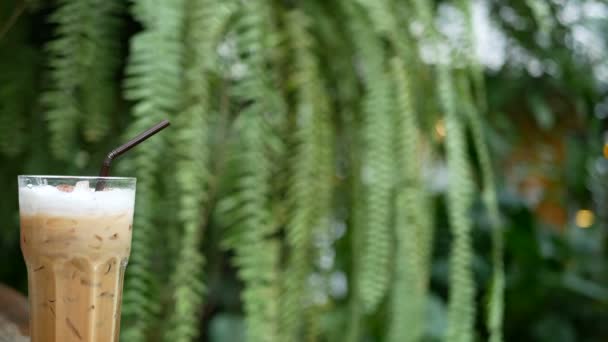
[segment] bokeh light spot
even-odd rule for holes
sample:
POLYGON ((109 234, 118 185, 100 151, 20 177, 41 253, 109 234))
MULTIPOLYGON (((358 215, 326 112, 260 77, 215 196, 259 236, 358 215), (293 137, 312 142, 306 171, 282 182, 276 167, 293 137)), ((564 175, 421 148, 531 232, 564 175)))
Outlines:
POLYGON ((591 210, 587 210, 586 209, 582 210, 578 210, 575 217, 575 221, 576 225, 580 228, 588 228, 593 225, 594 221, 594 214, 591 210))

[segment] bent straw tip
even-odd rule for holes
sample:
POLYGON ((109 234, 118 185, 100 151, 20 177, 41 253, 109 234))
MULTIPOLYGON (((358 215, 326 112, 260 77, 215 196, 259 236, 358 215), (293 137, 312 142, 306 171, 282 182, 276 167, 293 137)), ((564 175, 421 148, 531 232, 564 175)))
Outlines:
MULTIPOLYGON (((103 162, 102 167, 100 171, 100 177, 105 177, 109 175, 109 171, 112 162, 115 158, 128 151, 132 148, 170 125, 169 119, 163 119, 162 121, 150 128, 131 140, 108 153, 106 157, 103 162)), ((98 183, 98 188, 103 187, 103 182, 98 183)))

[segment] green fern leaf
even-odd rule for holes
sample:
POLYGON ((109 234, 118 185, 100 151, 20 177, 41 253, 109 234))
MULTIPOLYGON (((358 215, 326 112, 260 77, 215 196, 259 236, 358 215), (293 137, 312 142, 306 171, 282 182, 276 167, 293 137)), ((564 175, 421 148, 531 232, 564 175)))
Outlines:
POLYGON ((502 342, 502 323, 504 295, 504 282, 503 249, 503 234, 500 219, 500 214, 496 194, 495 178, 489 151, 484 133, 483 124, 480 114, 474 104, 472 96, 469 89, 469 83, 465 75, 459 76, 459 92, 462 103, 463 111, 466 116, 473 140, 474 147, 478 156, 480 166, 483 185, 482 199, 485 207, 489 215, 492 231, 492 263, 494 267, 490 289, 489 300, 487 310, 486 325, 490 334, 490 342, 502 342))
POLYGON ((463 40, 465 44, 464 48, 465 52, 466 63, 470 70, 475 90, 476 100, 476 104, 480 112, 484 113, 487 112, 487 106, 485 85, 483 77, 483 67, 476 58, 476 50, 474 30, 474 22, 472 14, 473 9, 472 7, 474 2, 466 0, 459 0, 458 4, 465 17, 466 31, 465 29, 466 36, 463 40))
MULTIPOLYGON (((490 335, 490 342, 502 342, 502 329, 504 293, 503 239, 498 205, 496 197, 496 187, 488 147, 484 136, 480 113, 487 113, 487 106, 485 84, 483 78, 483 70, 475 55, 475 41, 472 14, 472 2, 461 0, 459 4, 461 9, 465 14, 467 26, 466 48, 468 65, 476 94, 476 107, 464 76, 460 78, 460 88, 464 112, 467 116, 469 126, 472 134, 474 146, 479 159, 483 182, 483 202, 489 214, 492 228, 492 256, 493 272, 490 293, 490 299, 488 303, 486 325, 490 335)), ((543 8, 543 2, 531 2, 538 5, 543 8)), ((531 6, 537 20, 535 6, 531 6)))
POLYGON ((472 271, 472 260, 471 221, 469 214, 471 208, 473 191, 472 176, 468 158, 464 126, 456 110, 456 100, 452 77, 446 65, 440 65, 438 69, 438 80, 439 94, 445 115, 447 162, 451 173, 448 191, 448 213, 450 219, 453 239, 450 260, 450 298, 448 310, 448 330, 446 336, 447 341, 468 342, 473 341, 473 332, 475 311, 474 292, 475 292, 472 271))
POLYGON ((391 60, 391 68, 396 91, 397 109, 395 126, 396 130, 396 159, 398 163, 400 172, 396 176, 399 181, 395 202, 396 210, 395 226, 397 240, 395 268, 395 280, 392 288, 391 309, 391 321, 388 341, 419 341, 423 335, 425 299, 428 281, 426 267, 430 265, 426 259, 430 256, 430 243, 431 227, 423 217, 430 214, 424 206, 424 188, 421 177, 421 167, 422 161, 420 157, 419 140, 420 134, 414 111, 408 77, 405 72, 405 65, 401 58, 395 57, 391 60))
POLYGON ((356 42, 362 69, 362 74, 366 93, 363 100, 364 124, 363 131, 362 180, 364 184, 364 203, 366 215, 363 249, 360 261, 360 268, 357 281, 364 310, 371 313, 375 310, 387 292, 389 280, 389 262, 391 254, 391 202, 392 178, 394 170, 393 159, 391 155, 392 130, 391 115, 391 95, 389 79, 384 65, 385 55, 382 42, 374 33, 368 30, 369 20, 360 12, 360 8, 351 9, 352 34, 358 37, 356 42))
MULTIPOLYGON (((144 30, 132 38, 131 47, 125 83, 125 97, 135 102, 133 113, 135 120, 130 128, 130 135, 143 131, 169 115, 176 113, 182 101, 181 91, 183 59, 182 46, 180 41, 185 8, 183 0, 158 3, 147 0, 138 0, 132 9, 136 17, 141 20, 144 30), (163 16, 162 25, 156 20, 157 16, 163 16)), ((152 266, 153 246, 159 231, 153 221, 155 214, 154 197, 157 192, 156 175, 167 144, 165 137, 162 135, 149 140, 134 151, 134 164, 138 180, 138 200, 136 204, 135 227, 130 265, 126 274, 123 311, 124 323, 125 328, 121 330, 121 339, 128 341, 145 341, 147 333, 160 309, 159 300, 152 293, 153 284, 158 284, 152 266)))
POLYGON ((391 73, 396 91, 395 142, 396 160, 399 172, 393 176, 400 186, 396 189, 395 202, 396 256, 394 265, 395 273, 391 298, 391 320, 388 333, 388 341, 418 341, 422 338, 424 323, 424 309, 428 280, 426 268, 429 263, 432 235, 430 220, 425 217, 430 214, 425 209, 425 188, 420 177, 422 161, 418 141, 420 136, 414 111, 414 106, 408 79, 411 75, 405 73, 406 65, 404 60, 411 60, 412 50, 416 48, 409 40, 406 32, 399 27, 397 14, 393 2, 384 0, 378 1, 359 0, 359 2, 368 12, 374 27, 379 36, 388 38, 397 57, 391 58, 391 73))
POLYGON ((332 169, 331 130, 329 123, 328 102, 320 75, 318 62, 312 50, 315 43, 309 31, 309 20, 303 12, 294 10, 286 16, 288 38, 293 47, 295 69, 290 83, 296 89, 296 113, 294 133, 293 132, 295 146, 292 162, 290 186, 287 199, 290 209, 289 219, 287 223, 287 243, 290 253, 287 267, 284 274, 284 283, 281 299, 281 332, 283 340, 297 340, 301 334, 303 310, 311 304, 305 301, 311 296, 306 290, 307 277, 312 270, 313 243, 312 238, 321 225, 327 225, 326 219, 331 200, 331 179, 332 169))
POLYGON ((207 132, 209 128, 208 115, 210 104, 208 79, 208 68, 214 58, 214 49, 232 12, 232 7, 224 5, 212 0, 206 1, 190 1, 188 9, 186 42, 190 49, 187 53, 186 61, 190 76, 186 78, 186 110, 178 115, 176 123, 178 135, 175 142, 176 151, 182 151, 177 157, 177 182, 180 194, 178 220, 182 226, 179 253, 171 279, 173 285, 175 305, 169 319, 170 324, 165 336, 165 340, 182 342, 191 341, 199 335, 197 315, 203 301, 203 292, 202 271, 204 260, 200 248, 203 226, 207 223, 202 221, 202 208, 206 201, 209 157, 208 156, 207 132))
MULTIPOLYGON (((475 291, 472 270, 472 225, 469 213, 472 204, 473 190, 472 176, 467 153, 467 146, 465 130, 457 111, 454 83, 449 65, 441 63, 437 65, 437 81, 439 101, 445 116, 446 134, 445 142, 448 167, 450 171, 450 180, 447 197, 448 211, 453 239, 450 258, 450 276, 448 318, 448 327, 446 335, 446 341, 469 342, 473 340, 473 334, 475 314, 475 303, 474 299, 475 291)), ((440 38, 433 21, 433 9, 429 2, 422 0, 414 0, 414 6, 418 17, 422 20, 424 27, 431 39, 433 44, 437 44, 440 38)))
POLYGON ((233 262, 238 268, 238 275, 246 286, 241 295, 246 316, 247 336, 248 341, 278 341, 279 287, 278 288, 279 246, 278 241, 270 236, 277 230, 271 225, 269 207, 269 193, 270 167, 263 138, 266 132, 257 104, 253 104, 242 113, 237 120, 235 128, 241 138, 236 148, 241 152, 235 157, 234 164, 238 169, 238 176, 233 192, 220 203, 221 210, 230 231, 229 239, 225 240, 225 245, 235 251, 233 262), (233 200, 237 205, 223 205, 233 200))
POLYGON ((48 90, 42 94, 41 100, 46 109, 51 135, 50 144, 54 155, 64 160, 72 157, 75 149, 80 125, 84 127, 85 138, 95 142, 105 135, 109 127, 109 117, 116 103, 116 92, 114 78, 119 66, 120 56, 116 55, 120 50, 116 35, 120 27, 120 17, 123 7, 120 2, 93 0, 80 1, 61 0, 57 9, 51 16, 51 21, 58 25, 55 32, 56 38, 48 43, 46 47, 49 54, 50 78, 51 84, 48 90))
POLYGON ((234 251, 233 263, 238 267, 238 274, 245 286, 241 296, 246 317, 246 333, 248 341, 278 341, 279 297, 279 265, 280 245, 277 239, 271 236, 279 229, 272 221, 270 210, 270 200, 271 196, 270 181, 273 174, 273 167, 270 156, 271 142, 276 140, 271 124, 273 116, 282 114, 280 105, 276 100, 280 98, 267 75, 273 72, 266 69, 268 56, 267 38, 270 9, 265 1, 251 1, 241 4, 234 29, 234 34, 240 63, 245 66, 244 73, 236 79, 231 91, 233 97, 244 106, 234 125, 238 140, 233 162, 236 175, 232 193, 218 204, 222 216, 230 232, 223 243, 234 251))
POLYGON ((206 188, 208 173, 208 157, 206 135, 207 127, 205 106, 201 103, 196 103, 177 116, 175 127, 179 128, 177 142, 181 147, 176 166, 177 172, 175 176, 180 193, 179 198, 178 221, 181 227, 181 241, 171 280, 174 290, 175 305, 169 321, 170 325, 165 335, 165 341, 192 341, 198 334, 198 328, 197 313, 202 304, 204 287, 202 279, 202 271, 204 260, 200 247, 204 222, 202 222, 202 207, 206 200, 206 188))

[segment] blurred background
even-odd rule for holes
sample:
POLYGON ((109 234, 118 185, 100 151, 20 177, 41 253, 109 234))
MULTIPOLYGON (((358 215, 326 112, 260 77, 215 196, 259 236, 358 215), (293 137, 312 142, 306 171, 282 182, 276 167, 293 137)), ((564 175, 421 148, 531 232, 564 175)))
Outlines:
MULTIPOLYGON (((126 276, 121 335, 123 341, 558 341, 608 341, 608 262, 606 248, 608 185, 608 4, 598 0, 305 0, 133 0, 7 0, 0 2, 0 261, 0 283, 27 295, 27 275, 20 249, 16 175, 21 174, 95 175, 106 152, 165 117, 173 126, 115 162, 114 174, 139 177, 132 253, 126 276)), ((0 315, 26 325, 17 303, 26 299, 0 286, 0 315)))

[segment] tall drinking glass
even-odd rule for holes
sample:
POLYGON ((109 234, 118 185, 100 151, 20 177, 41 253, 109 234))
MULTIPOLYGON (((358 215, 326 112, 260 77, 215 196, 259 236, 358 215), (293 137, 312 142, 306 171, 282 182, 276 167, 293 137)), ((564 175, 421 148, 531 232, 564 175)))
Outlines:
POLYGON ((33 176, 19 176, 19 199, 21 234, 21 248, 27 265, 30 313, 30 333, 32 342, 118 342, 123 277, 130 252, 135 195, 136 178, 102 177, 33 176), (104 182, 102 191, 94 191, 98 182, 104 182))

